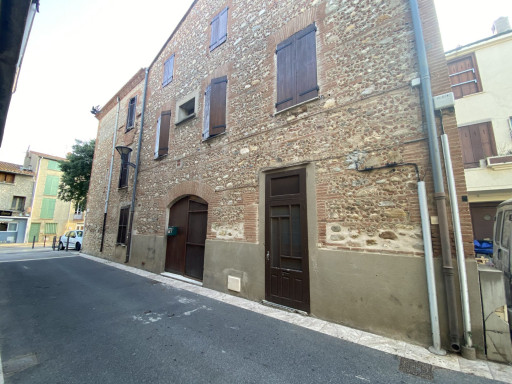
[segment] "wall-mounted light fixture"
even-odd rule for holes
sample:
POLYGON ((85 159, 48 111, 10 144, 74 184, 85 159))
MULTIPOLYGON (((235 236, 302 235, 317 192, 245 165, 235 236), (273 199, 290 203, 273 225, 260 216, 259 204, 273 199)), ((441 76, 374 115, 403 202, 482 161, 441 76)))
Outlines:
POLYGON ((131 166, 135 168, 136 167, 134 163, 129 162, 129 156, 132 151, 132 149, 126 146, 116 146, 115 149, 117 150, 121 157, 123 167, 124 166, 131 166))

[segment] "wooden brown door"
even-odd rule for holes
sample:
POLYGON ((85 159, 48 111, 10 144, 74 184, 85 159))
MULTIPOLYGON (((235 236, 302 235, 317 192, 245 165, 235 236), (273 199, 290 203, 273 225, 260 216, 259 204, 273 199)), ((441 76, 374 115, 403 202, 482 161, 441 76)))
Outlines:
POLYGON ((494 219, 496 214, 497 207, 500 202, 489 202, 485 203, 470 203, 470 210, 473 228, 474 239, 479 240, 492 240, 493 236, 494 219))
POLYGON ((167 238, 167 244, 165 270, 169 272, 185 275, 200 280, 203 278, 204 257, 204 251, 207 228, 207 220, 208 204, 203 200, 194 196, 187 196, 176 202, 170 209, 169 226, 175 226, 179 228, 176 236, 171 236, 167 238))
POLYGON ((306 179, 305 168, 266 176, 265 218, 265 226, 266 300, 308 312, 310 308, 309 291, 308 249, 307 238, 306 179))

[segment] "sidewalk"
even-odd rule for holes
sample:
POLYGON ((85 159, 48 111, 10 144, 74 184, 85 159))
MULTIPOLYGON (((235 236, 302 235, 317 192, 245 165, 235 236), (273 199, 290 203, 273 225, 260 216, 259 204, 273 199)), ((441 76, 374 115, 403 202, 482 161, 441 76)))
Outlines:
POLYGON ((79 256, 145 277, 169 286, 191 292, 251 311, 315 331, 337 338, 401 357, 431 365, 435 367, 442 368, 508 383, 512 383, 512 366, 481 360, 469 361, 456 354, 449 353, 445 356, 436 356, 423 347, 358 330, 311 317, 269 307, 262 304, 192 284, 117 263, 85 254, 79 256))
MULTIPOLYGON (((27 248, 32 247, 32 243, 0 243, 0 248, 27 248)), ((51 240, 46 242, 46 246, 44 246, 44 242, 37 242, 34 244, 34 248, 51 248, 52 246, 52 242, 51 240)))

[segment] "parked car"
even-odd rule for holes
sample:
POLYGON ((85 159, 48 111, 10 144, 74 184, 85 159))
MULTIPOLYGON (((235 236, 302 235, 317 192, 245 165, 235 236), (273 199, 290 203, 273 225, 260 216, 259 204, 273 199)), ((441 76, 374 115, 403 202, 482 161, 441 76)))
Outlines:
POLYGON ((69 249, 71 249, 80 250, 83 242, 83 231, 81 230, 73 230, 67 232, 59 238, 59 249, 62 250, 66 248, 67 245, 69 249), (68 244, 68 238, 69 240, 69 245, 66 244, 68 244))

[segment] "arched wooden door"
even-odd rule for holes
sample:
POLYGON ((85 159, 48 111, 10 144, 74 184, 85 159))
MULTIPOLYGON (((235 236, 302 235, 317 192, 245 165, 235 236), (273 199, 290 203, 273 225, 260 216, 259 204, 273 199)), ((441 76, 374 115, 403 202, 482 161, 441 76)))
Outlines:
POLYGON ((197 279, 201 281, 203 277, 204 259, 204 252, 207 229, 207 220, 208 206, 207 202, 196 196, 186 196, 175 203, 170 209, 169 226, 174 226, 178 228, 177 235, 167 237, 167 244, 165 268, 166 271, 183 275, 197 279))

